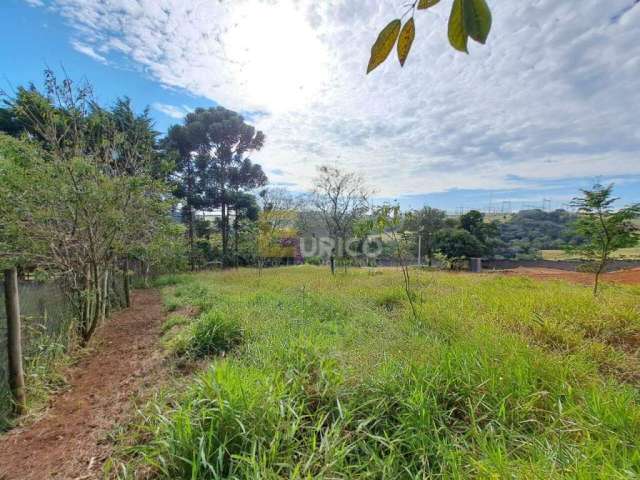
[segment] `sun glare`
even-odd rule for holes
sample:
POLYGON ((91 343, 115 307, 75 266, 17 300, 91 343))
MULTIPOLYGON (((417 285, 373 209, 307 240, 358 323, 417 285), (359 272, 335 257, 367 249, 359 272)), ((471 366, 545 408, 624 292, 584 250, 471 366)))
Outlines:
POLYGON ((297 109, 306 105, 317 95, 323 83, 327 78, 326 67, 328 55, 326 49, 301 11, 291 2, 287 1, 269 5, 256 2, 240 3, 232 13, 234 21, 225 39, 226 54, 238 65, 238 81, 245 85, 249 101, 263 106, 272 111, 297 109))

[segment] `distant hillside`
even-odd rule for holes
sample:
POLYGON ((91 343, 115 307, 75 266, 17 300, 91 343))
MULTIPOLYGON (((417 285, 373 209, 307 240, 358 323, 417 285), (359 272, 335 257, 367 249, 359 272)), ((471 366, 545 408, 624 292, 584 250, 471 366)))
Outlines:
POLYGON ((500 235, 500 243, 496 249, 496 254, 508 258, 519 258, 524 259, 537 257, 540 250, 562 250, 565 246, 579 244, 583 239, 573 234, 569 225, 577 218, 576 214, 560 209, 549 212, 538 209, 523 210, 498 223, 500 235))

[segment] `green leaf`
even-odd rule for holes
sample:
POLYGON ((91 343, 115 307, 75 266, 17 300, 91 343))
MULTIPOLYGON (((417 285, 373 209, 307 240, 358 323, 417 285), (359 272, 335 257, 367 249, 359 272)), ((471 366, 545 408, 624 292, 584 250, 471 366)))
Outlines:
POLYGON ((389 23, 380 33, 376 41, 371 48, 371 54, 367 70, 367 74, 369 73, 386 60, 386 59, 393 48, 400 32, 401 26, 401 19, 396 19, 389 23))
POLYGON ((454 0, 449 20, 448 29, 448 35, 449 41, 453 48, 462 52, 468 53, 467 45, 468 39, 468 35, 465 29, 463 13, 463 0, 454 0))
POLYGON ((463 0, 463 8, 464 26, 467 33, 470 37, 481 44, 485 44, 491 28, 492 20, 492 16, 489 8, 485 0, 463 0))
POLYGON ((417 7, 419 10, 423 9, 427 9, 439 3, 440 0, 420 0, 417 7))
POLYGON ((399 35, 397 46, 398 57, 401 65, 403 67, 411 48, 413 42, 415 37, 415 23, 413 18, 410 18, 405 24, 402 29, 399 35))

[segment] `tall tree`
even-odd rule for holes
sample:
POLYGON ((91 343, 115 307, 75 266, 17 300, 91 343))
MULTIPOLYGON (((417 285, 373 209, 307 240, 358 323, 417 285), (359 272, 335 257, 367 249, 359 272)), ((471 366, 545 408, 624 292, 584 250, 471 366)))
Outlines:
POLYGON ((321 166, 318 170, 318 174, 314 181, 314 187, 312 197, 312 202, 321 215, 334 244, 335 252, 339 254, 345 259, 347 253, 345 246, 347 239, 352 233, 357 220, 369 210, 369 198, 370 192, 361 176, 352 172, 343 171, 335 167, 321 166))
POLYGON ((168 156, 172 157, 174 161, 174 171, 172 177, 174 188, 174 195, 181 200, 181 217, 187 228, 187 235, 189 251, 189 263, 191 270, 195 270, 196 266, 195 240, 196 236, 196 210, 212 205, 204 199, 204 187, 201 179, 204 175, 202 171, 206 164, 198 153, 197 135, 203 130, 195 122, 187 123, 183 126, 177 125, 170 127, 167 136, 161 143, 168 156))
POLYGON ((193 227, 195 210, 201 208, 220 208, 221 219, 220 224, 222 237, 223 265, 229 265, 229 248, 230 214, 234 193, 258 187, 266 183, 266 177, 259 166, 248 161, 249 154, 262 148, 265 140, 264 134, 245 122, 242 116, 237 113, 222 107, 205 109, 199 108, 185 116, 184 126, 172 126, 165 146, 177 152, 177 166, 178 194, 183 197, 187 208, 190 242, 193 246, 193 227))
POLYGON ((486 222, 484 214, 476 210, 472 210, 460 217, 460 225, 462 229, 468 232, 476 238, 484 247, 484 254, 492 254, 494 250, 495 244, 494 239, 499 236, 499 230, 496 222, 486 222))
POLYGON ((639 230, 633 220, 640 216, 640 204, 635 204, 615 211, 614 204, 619 199, 612 196, 613 184, 606 186, 596 184, 590 189, 582 189, 582 196, 573 199, 572 205, 578 209, 578 218, 574 225, 574 230, 585 238, 586 242, 569 250, 579 253, 596 264, 594 275, 594 295, 598 293, 599 278, 610 259, 611 254, 617 249, 635 246, 640 238, 639 230))

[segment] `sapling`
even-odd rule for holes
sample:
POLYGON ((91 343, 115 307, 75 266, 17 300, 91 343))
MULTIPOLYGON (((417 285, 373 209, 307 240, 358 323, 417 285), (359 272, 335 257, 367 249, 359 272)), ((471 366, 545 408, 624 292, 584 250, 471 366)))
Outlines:
POLYGON ((405 254, 406 246, 406 237, 400 230, 403 222, 403 218, 398 205, 384 205, 376 210, 372 220, 374 229, 381 235, 388 234, 391 238, 395 246, 395 254, 402 271, 403 277, 403 287, 411 308, 414 320, 419 321, 417 312, 414 301, 414 293, 412 289, 412 285, 409 268, 407 263, 405 254))
POLYGON ((582 196, 574 198, 571 204, 578 209, 578 218, 574 224, 574 230, 585 238, 585 243, 568 249, 595 263, 593 294, 597 296, 600 277, 611 257, 612 253, 619 249, 636 246, 640 237, 638 226, 632 221, 640 215, 640 204, 634 204, 627 207, 615 210, 613 204, 619 199, 612 197, 613 183, 606 186, 595 184, 590 190, 586 189, 582 190, 582 196))

